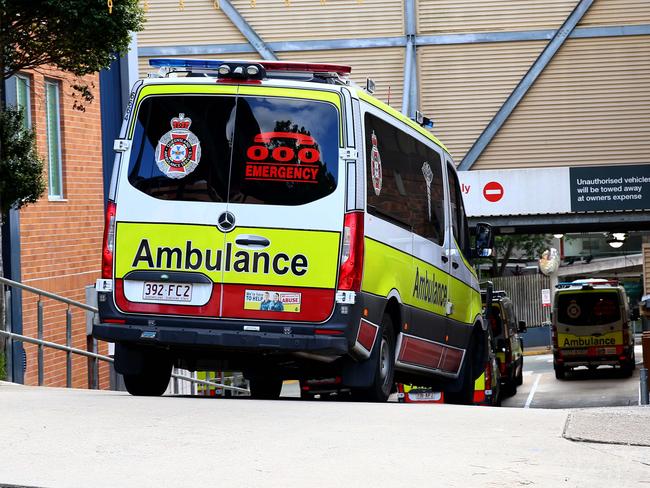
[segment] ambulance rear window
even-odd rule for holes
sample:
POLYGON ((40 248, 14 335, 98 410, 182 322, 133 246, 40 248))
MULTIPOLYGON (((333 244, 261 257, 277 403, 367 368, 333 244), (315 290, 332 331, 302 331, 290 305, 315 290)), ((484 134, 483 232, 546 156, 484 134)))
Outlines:
POLYGON ((620 307, 617 292, 582 292, 580 293, 561 293, 558 298, 558 322, 563 324, 580 326, 599 325, 608 324, 620 320, 620 307))
POLYGON ((260 97, 175 95, 149 97, 142 102, 136 121, 129 170, 129 180, 132 185, 150 196, 166 200, 249 203, 253 204, 298 205, 312 202, 332 193, 336 189, 338 172, 339 126, 338 110, 332 105, 319 101, 260 97))

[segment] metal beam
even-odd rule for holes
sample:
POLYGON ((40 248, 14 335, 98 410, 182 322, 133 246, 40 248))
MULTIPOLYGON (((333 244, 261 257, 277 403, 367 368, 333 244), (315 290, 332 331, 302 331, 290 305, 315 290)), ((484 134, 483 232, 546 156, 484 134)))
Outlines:
POLYGON ((233 24, 244 36, 250 44, 260 55, 264 60, 277 60, 277 57, 273 51, 262 39, 248 23, 238 11, 230 2, 229 0, 219 0, 220 8, 233 24))
MULTIPOLYGON (((492 32, 465 34, 433 35, 415 36, 415 46, 492 43, 503 42, 540 41, 552 39, 557 30, 543 30, 512 32, 492 32)), ((395 47, 405 47, 407 42, 404 36, 397 37, 386 37, 350 39, 268 42, 267 46, 275 52, 288 52, 322 50, 355 49, 395 47)), ((257 52, 249 43, 237 43, 235 44, 209 44, 178 46, 144 46, 139 48, 139 55, 148 57, 165 56, 231 54, 239 54, 257 52)), ((569 39, 580 38, 622 37, 645 35, 650 35, 650 24, 642 25, 577 28, 569 35, 569 39)))
POLYGON ((489 144, 508 118, 549 63, 573 30, 591 6, 594 0, 581 0, 558 30, 528 71, 470 149, 459 166, 459 170, 469 170, 489 144))

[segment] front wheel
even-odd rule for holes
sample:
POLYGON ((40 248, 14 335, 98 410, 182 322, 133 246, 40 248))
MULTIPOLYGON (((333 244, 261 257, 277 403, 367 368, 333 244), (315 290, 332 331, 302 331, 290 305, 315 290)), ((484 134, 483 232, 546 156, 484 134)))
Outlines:
POLYGON ((393 387, 395 368, 395 337, 393 331, 393 325, 391 317, 385 313, 381 326, 381 335, 378 342, 374 347, 379 347, 375 365, 375 372, 373 381, 370 387, 366 388, 354 389, 353 394, 354 398, 364 401, 377 402, 387 402, 393 387))
POLYGON ((554 367, 555 375, 556 379, 561 380, 565 379, 566 373, 566 368, 563 366, 555 364, 554 367))

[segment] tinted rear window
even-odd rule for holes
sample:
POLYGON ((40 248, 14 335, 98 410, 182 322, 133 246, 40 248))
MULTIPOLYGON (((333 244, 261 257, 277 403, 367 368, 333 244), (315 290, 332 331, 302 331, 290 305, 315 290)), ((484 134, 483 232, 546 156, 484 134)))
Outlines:
POLYGON ((308 100, 278 99, 261 97, 201 96, 182 95, 149 97, 143 101, 137 116, 129 169, 129 180, 133 186, 153 197, 166 200, 250 203, 254 204, 301 205, 321 198, 335 191, 338 174, 338 110, 330 104, 308 100))
POLYGON ((587 292, 589 293, 569 294, 560 294, 558 298, 558 322, 569 325, 600 325, 614 322, 620 320, 620 307, 617 292, 587 292))

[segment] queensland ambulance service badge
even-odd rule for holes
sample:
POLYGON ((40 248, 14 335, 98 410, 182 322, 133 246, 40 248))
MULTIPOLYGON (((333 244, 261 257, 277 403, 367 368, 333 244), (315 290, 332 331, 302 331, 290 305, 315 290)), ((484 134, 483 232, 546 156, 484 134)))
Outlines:
POLYGON ((179 117, 174 117, 171 121, 172 130, 164 134, 158 142, 156 153, 156 162, 161 172, 170 178, 176 179, 183 178, 195 170, 199 163, 201 155, 200 141, 189 129, 193 121, 183 113, 179 113, 179 117))
POLYGON ((373 130, 371 137, 372 148, 371 149, 371 175, 374 191, 377 196, 379 196, 381 191, 383 175, 382 174, 382 167, 381 160, 377 144, 378 144, 377 138, 373 130))

